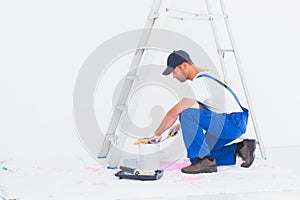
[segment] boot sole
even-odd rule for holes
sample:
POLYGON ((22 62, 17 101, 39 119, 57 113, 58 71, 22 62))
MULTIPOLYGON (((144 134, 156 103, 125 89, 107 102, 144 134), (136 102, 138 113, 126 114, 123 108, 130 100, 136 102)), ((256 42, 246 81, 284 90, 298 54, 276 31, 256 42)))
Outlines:
POLYGON ((256 141, 254 140, 247 140, 247 147, 251 153, 250 152, 250 156, 249 154, 250 158, 249 162, 245 161, 245 162, 241 164, 241 167, 248 168, 253 164, 255 157, 254 150, 255 152, 256 146, 256 141))
POLYGON ((217 172, 217 167, 215 166, 211 166, 213 167, 206 167, 200 170, 194 171, 187 171, 181 170, 182 173, 191 174, 207 173, 209 173, 217 172))

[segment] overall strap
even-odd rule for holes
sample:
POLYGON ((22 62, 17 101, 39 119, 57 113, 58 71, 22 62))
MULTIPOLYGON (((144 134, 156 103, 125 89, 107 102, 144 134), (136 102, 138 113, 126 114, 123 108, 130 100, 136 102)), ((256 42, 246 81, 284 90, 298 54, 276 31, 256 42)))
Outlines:
POLYGON ((201 74, 197 76, 197 78, 202 77, 206 77, 211 79, 217 82, 222 85, 227 89, 229 90, 229 91, 233 96, 239 105, 242 109, 244 111, 248 110, 243 107, 242 106, 238 98, 232 89, 227 85, 214 77, 211 76, 207 74, 201 74))

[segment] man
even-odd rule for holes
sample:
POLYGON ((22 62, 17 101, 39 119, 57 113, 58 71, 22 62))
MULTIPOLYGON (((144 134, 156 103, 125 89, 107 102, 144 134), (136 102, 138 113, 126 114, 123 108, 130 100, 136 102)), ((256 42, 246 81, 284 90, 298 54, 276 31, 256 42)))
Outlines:
POLYGON ((194 93, 194 97, 185 97, 169 110, 156 131, 150 139, 151 142, 159 142, 161 139, 161 134, 171 127, 179 117, 180 123, 172 127, 169 134, 173 136, 181 129, 184 141, 187 151, 187 155, 192 164, 180 170, 184 173, 191 174, 217 172, 217 166, 224 165, 235 165, 237 156, 241 157, 244 162, 240 165, 243 167, 248 167, 254 162, 255 140, 246 139, 241 142, 227 145, 245 133, 248 119, 248 110, 242 106, 233 91, 224 83, 212 76, 209 70, 196 67, 193 63, 189 55, 182 50, 172 52, 168 57, 167 62, 167 67, 162 75, 168 75, 172 73, 173 77, 182 82, 191 81, 191 87, 194 93), (192 108, 195 103, 200 107, 192 108))

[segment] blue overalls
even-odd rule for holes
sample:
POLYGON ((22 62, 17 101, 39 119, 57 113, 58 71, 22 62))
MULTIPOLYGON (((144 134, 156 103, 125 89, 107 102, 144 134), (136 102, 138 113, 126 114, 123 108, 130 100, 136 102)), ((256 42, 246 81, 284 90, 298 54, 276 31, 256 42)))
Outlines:
POLYGON ((246 108, 242 107, 237 97, 231 88, 208 74, 201 74, 196 78, 206 77, 216 81, 230 91, 241 108, 242 108, 243 112, 235 112, 228 114, 219 114, 206 109, 189 108, 180 113, 179 119, 181 124, 183 138, 187 151, 187 155, 193 163, 197 157, 208 156, 215 158, 218 166, 223 165, 234 165, 236 162, 235 150, 236 152, 236 144, 226 145, 239 137, 244 133, 245 133, 248 120, 248 111, 246 108), (206 134, 202 133, 205 129, 206 134))

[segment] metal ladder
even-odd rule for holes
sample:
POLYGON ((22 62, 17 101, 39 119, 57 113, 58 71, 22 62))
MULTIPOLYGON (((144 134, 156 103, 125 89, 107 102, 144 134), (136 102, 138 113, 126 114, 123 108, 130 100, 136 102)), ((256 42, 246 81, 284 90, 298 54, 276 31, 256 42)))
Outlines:
MULTIPOLYGON (((236 45, 233 39, 231 28, 229 23, 229 19, 223 0, 217 0, 220 5, 222 14, 216 14, 212 13, 211 0, 205 0, 207 10, 207 14, 194 13, 168 8, 164 11, 167 13, 175 13, 180 15, 170 14, 166 16, 181 20, 206 20, 210 21, 211 26, 220 63, 225 82, 229 79, 226 71, 224 58, 226 53, 233 53, 238 70, 243 89, 244 94, 246 98, 256 137, 262 158, 266 159, 265 151, 260 134, 250 97, 246 84, 243 72, 241 68, 241 63, 239 55, 237 51, 236 45), (217 31, 216 25, 216 21, 221 19, 224 19, 227 34, 230 40, 231 47, 226 49, 222 48, 217 31), (181 13, 185 16, 180 16, 181 13)), ((133 84, 137 78, 138 68, 140 64, 147 46, 147 43, 151 35, 151 33, 160 14, 159 12, 162 6, 163 0, 154 0, 145 26, 145 30, 142 34, 140 41, 131 64, 130 69, 123 86, 122 91, 115 108, 102 146, 98 156, 99 159, 107 158, 107 154, 111 154, 108 163, 108 168, 117 168, 120 161, 120 153, 115 145, 117 145, 118 136, 116 134, 117 127, 123 112, 127 112, 127 100, 133 84)))
POLYGON ((120 153, 115 145, 117 145, 118 136, 116 134, 117 127, 123 112, 127 112, 127 103, 128 97, 134 82, 137 78, 138 68, 142 59, 146 49, 143 47, 147 47, 147 43, 150 37, 152 29, 154 28, 156 20, 158 19, 159 13, 160 7, 161 9, 162 0, 154 0, 152 7, 145 26, 145 30, 142 34, 136 51, 135 52, 134 57, 132 61, 130 66, 129 73, 127 74, 125 82, 121 91, 122 91, 120 95, 115 108, 106 134, 104 140, 101 150, 98 155, 98 158, 106 158, 110 152, 110 155, 108 163, 108 168, 116 168, 119 164, 120 157, 120 153))

